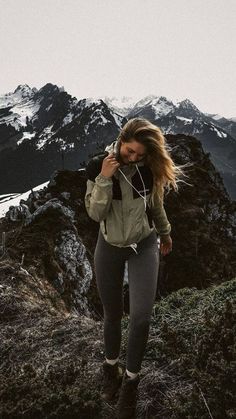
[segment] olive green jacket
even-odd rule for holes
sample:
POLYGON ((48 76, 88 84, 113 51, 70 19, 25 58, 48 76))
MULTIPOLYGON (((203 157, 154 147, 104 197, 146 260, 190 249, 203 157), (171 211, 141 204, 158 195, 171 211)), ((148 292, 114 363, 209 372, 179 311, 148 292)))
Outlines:
POLYGON ((111 151, 115 150, 116 142, 115 142, 106 148, 107 153, 96 156, 90 160, 86 168, 87 178, 87 188, 85 198, 85 205, 89 216, 94 220, 100 223, 101 231, 106 241, 113 245, 120 247, 129 246, 140 241, 146 237, 155 229, 160 236, 170 234, 171 228, 162 201, 157 194, 151 197, 153 185, 153 178, 151 170, 141 161, 134 165, 122 165, 110 179, 100 174, 103 160, 111 151), (146 192, 146 206, 143 198, 146 192))

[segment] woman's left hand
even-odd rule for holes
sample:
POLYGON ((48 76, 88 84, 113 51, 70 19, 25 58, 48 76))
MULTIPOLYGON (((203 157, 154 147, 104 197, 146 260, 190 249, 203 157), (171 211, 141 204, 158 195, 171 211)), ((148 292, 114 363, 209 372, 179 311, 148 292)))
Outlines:
POLYGON ((172 240, 170 235, 162 235, 164 236, 160 236, 160 250, 162 255, 164 256, 170 252, 172 251, 172 240))

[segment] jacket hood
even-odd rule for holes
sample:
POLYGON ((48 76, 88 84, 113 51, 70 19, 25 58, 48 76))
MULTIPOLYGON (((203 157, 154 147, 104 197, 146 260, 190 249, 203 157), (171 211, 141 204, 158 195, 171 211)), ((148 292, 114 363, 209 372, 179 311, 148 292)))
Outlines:
POLYGON ((107 151, 109 153, 114 152, 116 154, 118 151, 118 141, 116 140, 114 141, 110 144, 106 146, 105 151, 107 151))
MULTIPOLYGON (((109 154, 113 152, 114 154, 118 154, 119 152, 119 144, 117 139, 110 144, 105 147, 105 152, 106 150, 109 154)), ((133 167, 134 165, 143 166, 144 164, 144 162, 143 161, 139 161, 139 162, 127 164, 124 166, 128 166, 133 167)))

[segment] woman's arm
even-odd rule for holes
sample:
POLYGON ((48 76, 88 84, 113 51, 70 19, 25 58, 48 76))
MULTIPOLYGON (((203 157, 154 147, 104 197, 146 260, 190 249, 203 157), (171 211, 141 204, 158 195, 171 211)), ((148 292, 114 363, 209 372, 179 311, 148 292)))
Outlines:
POLYGON ((163 201, 156 192, 154 196, 151 201, 151 211, 153 220, 157 231, 160 235, 161 236, 169 235, 171 231, 171 226, 169 222, 164 208, 163 201))
POLYGON ((87 188, 85 198, 85 205, 89 216, 95 221, 99 222, 106 218, 108 212, 112 201, 113 192, 112 191, 113 184, 112 177, 116 171, 120 164, 116 160, 113 154, 110 154, 105 157, 102 162, 98 163, 96 159, 92 159, 88 164, 86 168, 87 179, 87 188))
POLYGON ((156 192, 151 202, 152 202, 151 211, 152 209, 152 215, 156 229, 160 236, 160 250, 162 255, 164 256, 169 253, 172 249, 172 240, 170 234, 171 230, 171 226, 169 222, 164 208, 163 201, 156 192))
POLYGON ((87 188, 85 196, 85 206, 89 216, 95 221, 99 222, 106 218, 108 212, 111 204, 112 198, 112 187, 113 183, 111 178, 104 177, 101 173, 95 178, 95 183, 91 180, 87 179, 87 188))

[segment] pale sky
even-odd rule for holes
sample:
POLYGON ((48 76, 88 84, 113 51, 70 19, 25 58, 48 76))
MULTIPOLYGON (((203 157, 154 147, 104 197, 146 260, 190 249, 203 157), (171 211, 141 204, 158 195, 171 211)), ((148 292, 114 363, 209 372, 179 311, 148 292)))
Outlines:
POLYGON ((236 117, 236 0, 0 0, 0 94, 12 91, 20 84, 27 84, 31 87, 40 88, 48 82, 64 87, 68 93, 78 98, 106 96, 134 96, 140 98, 150 94, 163 95, 172 100, 190 99, 202 112, 217 113, 226 117, 236 117))

